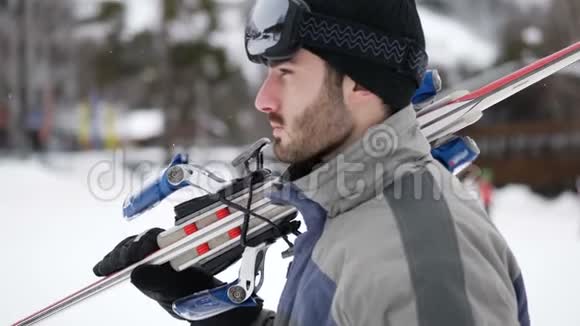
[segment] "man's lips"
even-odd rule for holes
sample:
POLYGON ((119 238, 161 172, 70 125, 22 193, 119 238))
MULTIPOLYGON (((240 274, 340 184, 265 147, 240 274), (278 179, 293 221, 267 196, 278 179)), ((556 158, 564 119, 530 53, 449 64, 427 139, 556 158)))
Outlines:
POLYGON ((280 134, 282 132, 283 128, 281 125, 275 124, 271 124, 272 130, 273 135, 276 136, 280 134))
POLYGON ((276 129, 283 129, 283 126, 279 124, 270 123, 271 127, 273 130, 276 129))

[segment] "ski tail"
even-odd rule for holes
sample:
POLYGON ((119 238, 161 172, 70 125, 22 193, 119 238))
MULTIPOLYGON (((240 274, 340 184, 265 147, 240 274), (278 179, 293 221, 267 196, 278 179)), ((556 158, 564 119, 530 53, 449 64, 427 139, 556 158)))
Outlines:
POLYGON ((516 93, 541 80, 566 67, 580 60, 580 41, 572 45, 537 61, 515 72, 486 85, 462 97, 458 98, 455 102, 463 102, 485 97, 492 94, 496 94, 502 90, 509 88, 508 96, 516 93))

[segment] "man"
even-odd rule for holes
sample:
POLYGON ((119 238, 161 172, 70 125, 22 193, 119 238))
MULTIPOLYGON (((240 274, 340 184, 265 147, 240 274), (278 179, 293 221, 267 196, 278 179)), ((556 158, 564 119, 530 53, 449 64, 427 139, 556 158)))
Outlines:
MULTIPOLYGON (((246 32, 246 49, 251 60, 268 65, 268 73, 255 100, 257 109, 267 115, 273 130, 274 152, 278 159, 291 164, 285 176, 288 181, 280 192, 272 194, 272 200, 296 206, 302 214, 308 230, 296 240, 293 260, 276 314, 257 308, 239 308, 191 325, 446 325, 529 325, 525 292, 519 268, 508 246, 477 203, 456 186, 457 180, 430 155, 430 146, 421 133, 409 102, 425 69, 424 37, 415 5, 411 0, 306 1, 258 0, 246 32)), ((157 301, 172 315, 171 303, 178 298, 218 285, 218 281, 196 269, 177 273, 165 266, 143 266, 133 271, 132 282, 144 293, 157 301)), ((100 268, 109 264, 122 269, 123 252, 151 253, 155 246, 150 244, 160 230, 152 230, 136 241, 123 243, 94 268, 97 275, 107 275, 100 268)))

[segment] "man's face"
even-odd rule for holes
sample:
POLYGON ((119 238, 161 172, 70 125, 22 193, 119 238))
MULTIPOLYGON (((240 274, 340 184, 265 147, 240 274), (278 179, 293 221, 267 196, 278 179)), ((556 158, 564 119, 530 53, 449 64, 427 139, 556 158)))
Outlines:
POLYGON ((255 106, 259 111, 268 114, 268 118, 273 130, 274 148, 274 153, 280 161, 288 163, 302 162, 316 155, 324 153, 338 146, 349 136, 353 129, 353 120, 343 101, 342 82, 336 74, 328 69, 324 61, 307 50, 300 50, 292 60, 271 66, 261 88, 256 97, 255 106))

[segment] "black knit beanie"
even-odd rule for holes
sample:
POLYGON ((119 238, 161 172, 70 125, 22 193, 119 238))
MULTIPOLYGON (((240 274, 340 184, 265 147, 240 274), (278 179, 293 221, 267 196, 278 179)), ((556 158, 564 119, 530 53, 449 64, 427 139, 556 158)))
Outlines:
MULTIPOLYGON (((424 50, 425 44, 423 31, 414 0, 305 0, 313 12, 364 25, 377 30, 388 36, 411 39, 424 50)), ((356 57, 310 46, 303 47, 319 56, 340 73, 347 75, 355 81, 382 99, 384 103, 388 104, 395 112, 409 105, 412 96, 419 85, 412 74, 406 74, 383 65, 356 57)))

